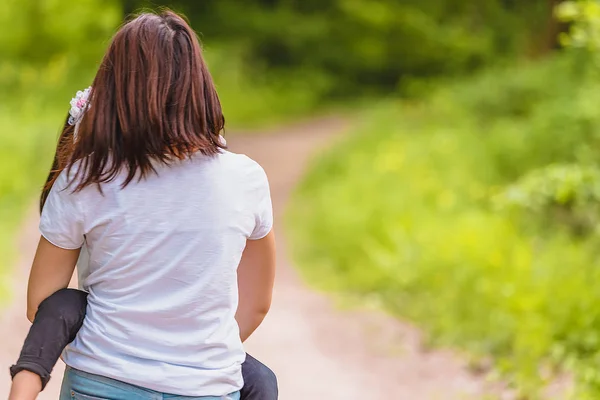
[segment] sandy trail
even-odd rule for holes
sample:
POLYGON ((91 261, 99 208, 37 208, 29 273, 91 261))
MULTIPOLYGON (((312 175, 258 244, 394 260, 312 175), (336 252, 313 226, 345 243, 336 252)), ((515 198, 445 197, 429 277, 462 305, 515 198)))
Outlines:
MULTIPOLYGON (((291 190, 301 176, 311 155, 332 141, 343 125, 339 119, 330 118, 286 128, 263 135, 242 135, 229 138, 228 143, 232 151, 248 154, 263 166, 269 176, 277 222, 275 227, 278 237, 278 274, 273 307, 265 322, 248 342, 248 351, 271 367, 278 374, 281 400, 396 400, 465 399, 480 398, 489 389, 483 379, 468 372, 464 361, 449 351, 426 351, 421 348, 418 330, 381 313, 372 311, 341 311, 324 295, 308 288, 299 279, 288 259, 281 220, 291 190)), ((15 266, 13 304, 3 311, 0 320, 0 365, 6 370, 16 359, 29 325, 25 318, 26 277, 38 239, 36 213, 33 209, 24 223, 18 242, 20 257, 15 266)), ((39 399, 57 399, 63 365, 56 368, 49 386, 39 399)), ((0 398, 7 398, 10 381, 7 373, 0 373, 0 398)))

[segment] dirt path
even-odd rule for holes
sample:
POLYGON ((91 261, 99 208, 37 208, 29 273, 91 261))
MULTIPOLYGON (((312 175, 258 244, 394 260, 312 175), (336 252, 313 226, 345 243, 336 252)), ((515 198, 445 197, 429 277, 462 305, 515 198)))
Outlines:
MULTIPOLYGON (((338 119, 328 119, 290 128, 272 135, 230 137, 229 144, 233 151, 247 154, 261 163, 269 175, 276 216, 279 252, 279 269, 273 307, 265 322, 248 343, 248 351, 272 367, 278 375, 280 386, 280 400, 396 400, 464 399, 480 398, 487 390, 483 380, 469 374, 461 360, 449 351, 423 351, 420 345, 418 330, 377 312, 337 310, 328 298, 307 288, 298 278, 286 255, 281 218, 291 190, 301 175, 311 154, 329 142, 342 125, 338 119)), ((0 321, 0 365, 6 369, 15 360, 29 325, 24 316, 26 276, 37 241, 37 216, 33 211, 25 223, 19 242, 19 249, 22 256, 18 263, 14 280, 14 305, 3 312, 0 321)), ((40 399, 57 399, 62 369, 61 365, 55 371, 53 380, 40 399)), ((9 384, 8 373, 0 373, 0 399, 7 397, 9 384)))

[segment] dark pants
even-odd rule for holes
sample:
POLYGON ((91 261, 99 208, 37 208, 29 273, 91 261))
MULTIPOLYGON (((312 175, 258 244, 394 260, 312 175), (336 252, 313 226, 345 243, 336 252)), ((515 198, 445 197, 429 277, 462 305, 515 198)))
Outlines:
MULTIPOLYGON (((71 289, 64 289, 55 293, 40 304, 37 314, 26 339, 17 364, 11 367, 11 376, 22 370, 27 370, 38 374, 42 380, 42 388, 49 382, 51 372, 65 347, 74 340, 76 335, 83 323, 87 305, 87 294, 82 291, 71 289)), ((276 377, 270 369, 248 354, 246 360, 242 366, 242 372, 245 384, 241 392, 241 400, 276 400, 278 396, 278 389, 276 377)))

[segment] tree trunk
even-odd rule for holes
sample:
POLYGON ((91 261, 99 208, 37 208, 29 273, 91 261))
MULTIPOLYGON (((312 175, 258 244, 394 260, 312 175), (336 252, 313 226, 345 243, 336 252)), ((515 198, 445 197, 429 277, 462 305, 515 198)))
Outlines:
POLYGON ((555 8, 564 0, 548 0, 549 12, 549 16, 546 28, 544 41, 541 43, 540 54, 543 55, 560 48, 559 37, 560 33, 568 31, 568 24, 558 21, 555 15, 555 8))

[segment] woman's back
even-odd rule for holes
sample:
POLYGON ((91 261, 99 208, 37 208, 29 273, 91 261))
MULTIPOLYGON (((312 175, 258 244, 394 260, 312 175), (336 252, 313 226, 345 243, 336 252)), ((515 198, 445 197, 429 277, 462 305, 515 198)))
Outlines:
POLYGON ((122 187, 124 175, 101 185, 101 192, 94 184, 76 192, 64 188, 70 183, 65 170, 61 175, 48 198, 42 217, 41 232, 49 241, 62 248, 79 248, 83 237, 89 251, 89 268, 80 284, 90 293, 87 318, 76 339, 65 352, 65 362, 71 367, 162 392, 197 396, 234 392, 242 385, 240 367, 245 358, 235 317, 238 301, 237 270, 247 239, 260 239, 271 231, 272 213, 267 179, 261 167, 245 156, 223 151, 214 157, 198 155, 168 165, 155 164, 156 173, 122 187))

